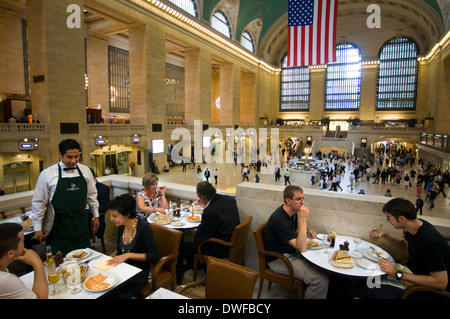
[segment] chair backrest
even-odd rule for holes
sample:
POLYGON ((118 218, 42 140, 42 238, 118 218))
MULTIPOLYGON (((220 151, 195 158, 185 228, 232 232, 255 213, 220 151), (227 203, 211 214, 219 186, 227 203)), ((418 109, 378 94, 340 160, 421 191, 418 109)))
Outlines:
MULTIPOLYGON (((169 228, 165 226, 152 223, 151 226, 155 239, 157 242, 159 250, 160 258, 178 252, 180 244, 183 234, 181 231, 169 228)), ((176 259, 166 265, 166 268, 171 268, 176 266, 176 259)))
POLYGON ((265 229, 267 225, 267 221, 257 227, 254 231, 254 235, 256 243, 257 250, 258 252, 260 271, 261 271, 265 270, 268 266, 267 267, 266 257, 264 253, 265 249, 264 236, 265 229))
POLYGON ((255 285, 258 276, 258 272, 252 269, 221 259, 212 257, 208 257, 207 264, 207 269, 205 289, 205 299, 252 299, 255 285))
POLYGON ((229 251, 229 261, 235 263, 242 264, 244 255, 245 244, 246 244, 248 234, 253 217, 249 216, 245 221, 235 227, 232 234, 230 241, 233 245, 229 251))

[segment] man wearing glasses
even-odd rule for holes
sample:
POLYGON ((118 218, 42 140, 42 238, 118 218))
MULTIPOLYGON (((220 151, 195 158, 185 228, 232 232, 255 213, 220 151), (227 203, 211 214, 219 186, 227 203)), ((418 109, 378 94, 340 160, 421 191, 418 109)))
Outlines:
MULTIPOLYGON (((284 204, 277 208, 269 219, 265 231, 265 246, 268 251, 275 251, 287 256, 292 264, 294 271, 294 277, 304 282, 307 286, 305 294, 305 299, 325 299, 327 294, 329 281, 328 276, 307 262, 300 253, 306 251, 307 243, 307 236, 316 238, 316 233, 311 230, 307 231, 307 219, 309 215, 309 209, 304 204, 304 194, 302 188, 294 185, 288 185, 283 192, 284 204)), ((279 259, 272 259, 267 261, 271 270, 284 275, 288 275, 288 270, 283 262, 279 259)))

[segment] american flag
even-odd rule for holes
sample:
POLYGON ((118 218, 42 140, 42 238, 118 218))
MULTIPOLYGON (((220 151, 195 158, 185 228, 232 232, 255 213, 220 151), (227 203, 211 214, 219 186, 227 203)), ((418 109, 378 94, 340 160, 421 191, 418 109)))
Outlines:
POLYGON ((338 0, 289 0, 288 35, 288 67, 324 64, 336 61, 336 27, 338 0))

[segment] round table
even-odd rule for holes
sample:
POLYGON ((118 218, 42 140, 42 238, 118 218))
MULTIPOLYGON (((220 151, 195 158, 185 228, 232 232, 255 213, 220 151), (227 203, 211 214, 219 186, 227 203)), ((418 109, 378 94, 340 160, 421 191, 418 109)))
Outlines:
MULTIPOLYGON (((306 252, 302 254, 308 261, 324 270, 337 274, 347 276, 359 278, 365 278, 375 276, 380 276, 385 274, 380 268, 377 263, 377 257, 370 253, 370 248, 373 247, 378 252, 380 252, 385 255, 393 262, 392 257, 385 251, 383 249, 372 243, 362 240, 361 244, 359 244, 358 249, 355 254, 356 245, 353 242, 353 237, 338 235, 336 237, 335 248, 330 248, 312 249, 308 248, 306 252), (339 245, 344 243, 346 241, 350 242, 349 253, 356 262, 353 268, 340 268, 333 265, 330 260, 335 250, 339 250, 339 245), (354 258, 357 254, 359 258, 354 258), (327 255, 325 252, 328 250, 327 255)), ((319 234, 315 241, 322 245, 323 234, 319 234)))

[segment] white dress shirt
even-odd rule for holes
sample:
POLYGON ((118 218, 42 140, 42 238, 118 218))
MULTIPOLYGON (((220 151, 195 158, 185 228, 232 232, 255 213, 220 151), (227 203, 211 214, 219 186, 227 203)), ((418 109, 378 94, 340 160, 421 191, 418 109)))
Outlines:
MULTIPOLYGON (((32 202, 32 216, 35 231, 43 231, 44 235, 48 235, 53 225, 55 213, 51 201, 55 192, 59 176, 58 172, 58 163, 61 166, 61 178, 79 177, 78 169, 63 171, 67 167, 61 160, 60 162, 49 167, 41 172, 35 187, 32 202)), ((97 191, 94 179, 89 167, 78 163, 77 166, 81 171, 87 183, 87 204, 93 214, 93 217, 99 217, 98 208, 99 208, 99 204, 97 200, 97 191)))

